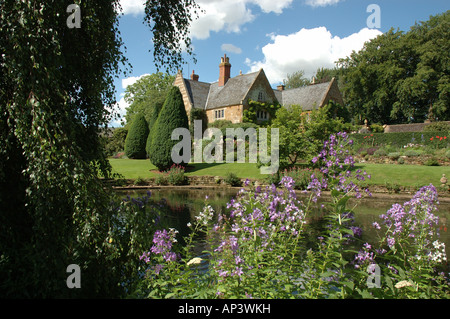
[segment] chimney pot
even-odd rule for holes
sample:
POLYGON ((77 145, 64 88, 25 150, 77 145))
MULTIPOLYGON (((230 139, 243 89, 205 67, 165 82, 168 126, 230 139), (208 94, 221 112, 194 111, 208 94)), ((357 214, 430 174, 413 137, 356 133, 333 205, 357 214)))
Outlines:
POLYGON ((285 89, 285 85, 278 85, 277 88, 278 91, 284 91, 285 89))

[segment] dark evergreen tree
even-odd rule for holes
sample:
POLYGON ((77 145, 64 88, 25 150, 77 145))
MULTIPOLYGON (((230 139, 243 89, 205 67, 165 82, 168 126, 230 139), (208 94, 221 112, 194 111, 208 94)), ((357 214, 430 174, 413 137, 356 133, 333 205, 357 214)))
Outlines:
POLYGON ((142 114, 138 113, 132 123, 127 135, 125 142, 125 153, 128 158, 135 159, 146 159, 146 143, 149 132, 149 130, 147 122, 142 114))
POLYGON ((178 87, 172 87, 168 94, 164 104, 159 114, 157 121, 152 129, 152 133, 150 151, 150 161, 160 170, 167 170, 173 163, 171 154, 173 146, 180 141, 170 139, 174 129, 179 128, 185 128, 189 129, 189 124, 183 101, 182 96, 178 87))
POLYGON ((148 125, 149 127, 149 132, 146 143, 146 152, 148 156, 149 157, 150 157, 151 143, 152 139, 153 129, 154 127, 159 114, 162 107, 162 103, 160 104, 156 104, 153 109, 151 115, 148 125))

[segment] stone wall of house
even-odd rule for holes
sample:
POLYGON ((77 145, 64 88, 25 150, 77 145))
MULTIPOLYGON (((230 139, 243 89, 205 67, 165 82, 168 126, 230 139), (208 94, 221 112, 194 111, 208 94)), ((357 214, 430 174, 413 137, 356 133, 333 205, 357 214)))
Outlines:
POLYGON ((253 84, 248 93, 247 98, 244 104, 247 104, 249 100, 257 101, 272 104, 277 100, 275 94, 268 81, 263 71, 255 80, 253 84), (260 100, 260 92, 264 93, 262 94, 262 100, 260 100))
POLYGON ((228 106, 223 108, 211 109, 207 110, 206 112, 208 123, 211 123, 215 121, 215 111, 224 109, 224 120, 228 120, 232 122, 233 123, 238 123, 242 122, 243 112, 243 105, 234 105, 232 106, 228 106))
POLYGON ((178 86, 183 97, 183 100, 186 111, 187 112, 189 118, 190 111, 192 106, 191 103, 189 96, 189 94, 186 88, 184 81, 184 79, 181 72, 179 72, 176 77, 175 81, 174 82, 174 86, 178 86))

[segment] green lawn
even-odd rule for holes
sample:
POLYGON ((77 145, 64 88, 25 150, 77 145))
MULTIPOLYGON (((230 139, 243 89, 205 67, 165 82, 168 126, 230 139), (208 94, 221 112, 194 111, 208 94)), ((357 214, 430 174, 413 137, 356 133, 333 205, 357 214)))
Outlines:
POLYGON ((433 166, 411 165, 380 164, 362 164, 360 163, 355 165, 356 168, 367 171, 367 173, 371 175, 371 179, 367 182, 370 184, 383 185, 387 182, 392 183, 396 183, 402 186, 422 186, 432 183, 437 187, 440 183, 439 181, 443 174, 450 177, 450 166, 433 166))
MULTIPOLYGON (((188 176, 203 176, 207 175, 214 176, 226 176, 227 172, 232 172, 241 178, 248 178, 257 179, 264 178, 265 175, 260 174, 260 170, 256 167, 256 164, 248 163, 214 163, 210 164, 204 163, 196 163, 194 164, 189 164, 185 174, 188 176)), ((144 178, 150 178, 155 177, 158 172, 155 166, 151 164, 149 160, 114 159, 109 159, 114 173, 118 173, 127 179, 135 179, 139 177, 144 178)))
MULTIPOLYGON (((356 169, 365 170, 372 178, 367 182, 370 184, 383 185, 387 182, 392 184, 393 183, 403 186, 420 186, 432 183, 437 186, 442 175, 450 176, 450 166, 431 166, 409 165, 379 164, 360 164, 356 164, 356 169)), ((197 163, 189 165, 185 175, 190 176, 202 176, 206 175, 215 176, 224 176, 229 172, 235 173, 238 177, 243 178, 261 179, 267 176, 262 174, 255 164, 247 163, 228 163, 216 164, 197 163)), ((145 179, 155 177, 158 171, 148 160, 110 159, 113 170, 113 172, 122 174, 127 179, 135 179, 140 177, 145 179)))

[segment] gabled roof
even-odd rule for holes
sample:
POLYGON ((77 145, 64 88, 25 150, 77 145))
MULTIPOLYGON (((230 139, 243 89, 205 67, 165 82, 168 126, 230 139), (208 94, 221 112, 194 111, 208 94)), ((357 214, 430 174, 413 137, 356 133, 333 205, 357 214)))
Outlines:
POLYGON ((242 102, 246 97, 249 90, 262 70, 252 73, 239 75, 235 77, 229 79, 224 86, 220 87, 218 82, 212 83, 210 87, 208 98, 205 109, 210 109, 227 106, 233 105, 237 105, 242 104, 242 102))
POLYGON ((211 84, 209 83, 196 81, 192 80, 184 79, 184 83, 189 96, 194 108, 198 108, 205 109, 206 104, 211 84))
POLYGON ((279 91, 275 92, 275 93, 280 104, 284 106, 299 105, 301 106, 303 110, 312 110, 320 107, 329 90, 330 82, 315 84, 293 89, 288 89, 283 91, 279 91))
MULTIPOLYGON (((193 107, 207 110, 210 109, 243 104, 255 82, 260 76, 264 76, 263 82, 265 81, 270 90, 270 85, 265 76, 263 69, 258 70, 260 71, 239 75, 229 79, 224 86, 219 86, 219 82, 209 83, 186 79, 183 79, 186 90, 193 107)), ((293 89, 289 89, 281 91, 273 89, 274 96, 280 104, 286 107, 293 105, 300 105, 303 110, 312 110, 321 107, 333 85, 336 85, 334 77, 332 81, 293 89)))

